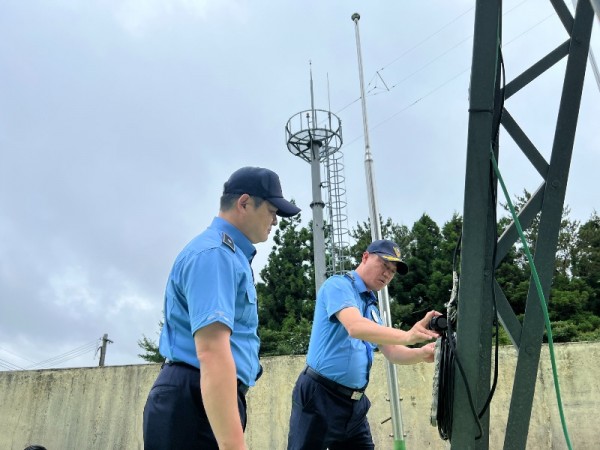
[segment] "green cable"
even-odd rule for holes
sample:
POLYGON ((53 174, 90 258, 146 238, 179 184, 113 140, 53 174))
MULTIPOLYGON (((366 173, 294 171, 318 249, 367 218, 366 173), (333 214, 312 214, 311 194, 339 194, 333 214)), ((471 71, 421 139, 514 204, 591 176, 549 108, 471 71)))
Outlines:
POLYGON ((493 151, 490 151, 491 157, 495 172, 500 183, 511 212, 514 222, 522 243, 530 266, 537 290, 543 312, 548 339, 549 348, 554 382, 557 400, 561 422, 568 449, 572 450, 572 448, 568 432, 563 410, 554 352, 553 340, 547 305, 542 289, 538 274, 534 264, 533 259, 525 238, 524 234, 512 203, 498 167, 493 151))

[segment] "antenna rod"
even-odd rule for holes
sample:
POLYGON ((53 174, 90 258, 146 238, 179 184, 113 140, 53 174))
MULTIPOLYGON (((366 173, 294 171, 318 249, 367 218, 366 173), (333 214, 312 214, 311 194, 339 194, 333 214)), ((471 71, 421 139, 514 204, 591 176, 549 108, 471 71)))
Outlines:
POLYGON ((360 40, 358 22, 361 16, 357 13, 353 13, 352 19, 355 24, 355 30, 357 50, 360 88, 363 122, 365 149, 365 168, 367 181, 367 185, 369 208, 371 223, 371 228, 372 240, 376 240, 381 239, 381 230, 375 192, 375 185, 373 175, 373 160, 371 152, 368 129, 368 124, 364 86, 364 81, 362 61, 360 40))
MULTIPOLYGON (((365 146, 365 167, 368 197, 369 203, 370 219, 372 240, 377 240, 382 239, 382 235, 376 198, 374 177, 373 172, 373 160, 370 147, 365 94, 360 40, 358 23, 360 16, 357 12, 350 17, 355 24, 355 28, 358 62, 362 109, 365 146)), ((397 371, 395 365, 386 359, 386 369, 390 402, 394 440, 394 450, 405 450, 405 445, 397 377, 397 371)), ((379 307, 382 317, 384 325, 392 327, 388 290, 386 285, 383 289, 378 292, 379 307)))

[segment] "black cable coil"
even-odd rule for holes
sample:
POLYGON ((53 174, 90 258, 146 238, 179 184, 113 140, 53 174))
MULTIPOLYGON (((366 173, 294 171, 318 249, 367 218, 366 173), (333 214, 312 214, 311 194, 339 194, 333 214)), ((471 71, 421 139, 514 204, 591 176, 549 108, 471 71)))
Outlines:
POLYGON ((454 371, 455 373, 454 361, 455 335, 453 332, 449 337, 446 333, 442 333, 440 340, 440 355, 439 378, 438 400, 437 417, 436 415, 438 429, 440 436, 444 440, 451 440, 453 409, 454 387, 454 371))

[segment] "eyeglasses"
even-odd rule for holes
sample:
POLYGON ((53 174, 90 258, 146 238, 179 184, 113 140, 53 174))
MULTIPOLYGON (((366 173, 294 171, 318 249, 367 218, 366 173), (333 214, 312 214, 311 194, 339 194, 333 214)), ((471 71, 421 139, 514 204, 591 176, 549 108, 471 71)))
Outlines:
POLYGON ((386 260, 380 256, 378 254, 378 258, 383 266, 386 272, 391 272, 394 276, 397 272, 397 268, 396 264, 393 263, 386 260))

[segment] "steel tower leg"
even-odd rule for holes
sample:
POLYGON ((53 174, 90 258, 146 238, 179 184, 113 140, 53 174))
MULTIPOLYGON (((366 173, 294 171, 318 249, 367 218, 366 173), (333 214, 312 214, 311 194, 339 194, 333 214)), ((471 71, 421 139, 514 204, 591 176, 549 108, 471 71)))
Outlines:
MULTIPOLYGON (((543 194, 537 242, 534 260, 540 279, 544 295, 547 300, 549 294, 555 267, 555 258, 565 195, 579 111, 590 41, 593 13, 590 3, 585 0, 579 0, 572 28, 569 51, 550 162, 545 180, 540 190, 543 194)), ((544 328, 544 319, 538 295, 534 285, 531 280, 528 294, 520 341, 518 358, 504 445, 505 449, 525 449, 526 445, 544 328)))
POLYGON ((489 442, 488 413, 482 418, 480 431, 470 405, 469 396, 471 396, 478 414, 478 405, 483 405, 489 391, 493 310, 492 295, 493 251, 496 233, 495 214, 496 204, 495 197, 496 183, 490 172, 490 155, 495 115, 496 90, 498 86, 499 62, 498 53, 501 25, 501 1, 477 0, 475 16, 475 28, 470 89, 469 120, 463 222, 463 227, 457 327, 457 354, 466 376, 467 386, 456 368, 455 372, 453 424, 451 442, 451 449, 487 449, 489 442))

